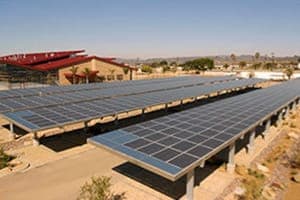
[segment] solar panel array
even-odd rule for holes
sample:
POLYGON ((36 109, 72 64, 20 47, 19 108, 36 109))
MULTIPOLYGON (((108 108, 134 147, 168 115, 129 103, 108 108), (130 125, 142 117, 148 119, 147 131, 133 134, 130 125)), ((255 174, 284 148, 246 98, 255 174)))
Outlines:
POLYGON ((228 146, 233 141, 241 137, 240 136, 256 126, 267 117, 298 98, 300 94, 300 80, 295 80, 287 83, 271 87, 266 89, 258 90, 212 103, 159 118, 93 137, 89 141, 94 144, 105 148, 124 156, 135 163, 143 167, 151 170, 172 180, 175 180, 197 166, 203 161, 228 146))
POLYGON ((157 85, 161 87, 156 87, 156 89, 165 89, 188 85, 202 84, 208 82, 217 81, 233 80, 237 78, 233 76, 211 77, 183 76, 185 77, 165 78, 146 80, 123 81, 108 83, 109 82, 101 83, 79 84, 75 85, 63 86, 54 86, 33 88, 23 89, 15 89, 3 91, 0 91, 0 99, 8 98, 21 97, 36 96, 40 96, 41 94, 46 95, 58 93, 75 92, 90 90, 109 89, 121 87, 138 87, 142 85, 145 85, 151 88, 150 86, 157 85))
MULTIPOLYGON (((56 92, 46 95, 41 96, 33 95, 24 97, 4 98, 0 98, 0 113, 12 111, 22 110, 30 108, 47 106, 61 104, 68 104, 76 102, 85 101, 96 99, 107 98, 125 95, 129 95, 155 91, 175 89, 175 88, 191 86, 207 83, 229 80, 233 80, 237 77, 226 77, 220 77, 206 78, 192 77, 188 78, 186 77, 170 79, 165 79, 158 81, 139 81, 143 84, 135 84, 131 82, 126 82, 125 86, 113 87, 119 85, 120 83, 113 84, 113 86, 108 87, 109 83, 102 86, 102 84, 91 84, 91 87, 87 84, 79 85, 73 87, 68 91, 64 89, 68 87, 54 87, 66 92, 56 92), (73 89, 77 88, 77 90, 73 89)), ((19 92, 29 92, 33 91, 29 89, 27 90, 19 90, 19 92)), ((6 93, 10 94, 11 90, 6 93)))
POLYGON ((60 105, 39 107, 20 111, 4 113, 3 116, 17 125, 28 131, 37 131, 61 126, 78 122, 82 122, 129 111, 146 108, 150 106, 163 104, 188 98, 209 94, 215 92, 241 87, 250 86, 263 81, 259 79, 243 79, 241 80, 231 81, 227 82, 207 85, 202 85, 163 91, 159 91, 150 93, 146 93, 135 95, 121 96, 114 98, 92 100, 88 101, 86 100, 79 102, 60 105))

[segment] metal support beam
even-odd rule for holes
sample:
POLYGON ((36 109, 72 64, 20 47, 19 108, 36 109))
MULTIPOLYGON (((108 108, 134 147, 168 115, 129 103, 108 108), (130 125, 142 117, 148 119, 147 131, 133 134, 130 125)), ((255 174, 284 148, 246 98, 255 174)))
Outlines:
POLYGON ((228 160, 227 167, 227 172, 232 173, 234 173, 235 169, 235 163, 234 159, 235 153, 235 143, 234 143, 230 145, 229 148, 228 160))
POLYGON ((193 169, 187 173, 186 178, 187 178, 186 183, 186 199, 189 200, 193 200, 193 196, 194 180, 194 169, 193 169))
POLYGON ((248 154, 251 154, 249 155, 253 154, 254 150, 255 140, 255 136, 256 132, 255 130, 251 132, 249 138, 249 142, 247 146, 248 154))

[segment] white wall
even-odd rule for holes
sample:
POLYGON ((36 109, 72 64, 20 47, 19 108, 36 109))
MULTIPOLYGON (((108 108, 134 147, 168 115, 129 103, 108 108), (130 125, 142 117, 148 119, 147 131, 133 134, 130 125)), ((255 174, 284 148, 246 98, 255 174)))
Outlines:
MULTIPOLYGON (((287 79, 287 78, 283 72, 277 72, 261 71, 255 71, 257 72, 253 72, 254 73, 254 77, 256 78, 267 79, 278 80, 287 79)), ((251 72, 243 71, 245 72, 240 72, 240 76, 246 78, 248 78, 250 73, 251 73, 251 72)), ((300 73, 294 73, 292 77, 290 78, 298 78, 300 77, 300 73)))

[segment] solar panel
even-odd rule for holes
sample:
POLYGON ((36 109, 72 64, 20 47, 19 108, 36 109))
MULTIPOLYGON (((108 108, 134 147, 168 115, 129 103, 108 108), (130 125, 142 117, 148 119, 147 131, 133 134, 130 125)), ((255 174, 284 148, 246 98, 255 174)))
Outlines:
MULTIPOLYGON (((210 85, 204 85, 182 88, 171 90, 153 92, 127 96, 122 96, 114 98, 77 102, 79 103, 69 103, 48 107, 48 106, 23 110, 14 112, 4 113, 3 116, 14 123, 20 126, 29 132, 47 129, 51 127, 59 127, 68 124, 87 121, 107 116, 139 109, 143 109, 152 106, 159 105, 188 98, 195 97, 223 90, 252 85, 260 82, 263 80, 255 79, 245 79, 243 80, 239 80, 210 85), (23 117, 23 113, 30 113, 26 115, 37 115, 44 119, 56 122, 54 124, 44 123, 48 125, 34 123, 36 121, 29 121, 23 117), (69 120, 63 123, 62 124, 60 118, 65 118, 69 120), (47 113, 41 112, 41 109, 48 112, 47 113), (32 124, 28 127, 25 125, 29 123, 32 124), (50 120, 48 117, 49 115, 53 116, 50 120), (34 125, 35 129, 30 128, 34 125)), ((177 120, 172 119, 165 123, 168 125, 177 125, 183 120, 180 115, 177 120)), ((158 127, 152 127, 152 129, 160 129, 162 125, 158 127)), ((193 127, 193 129, 199 129, 202 127, 193 127)), ((164 130, 170 132, 171 130, 164 130)))
MULTIPOLYGON (((60 104, 75 103, 75 102, 92 100, 93 99, 100 99, 113 97, 127 95, 143 93, 163 90, 167 90, 174 89, 179 87, 183 87, 192 86, 205 83, 211 83, 216 81, 233 80, 236 78, 234 77, 215 77, 211 78, 187 77, 183 77, 181 78, 177 78, 162 80, 151 81, 149 80, 142 82, 144 84, 136 84, 135 81, 128 83, 126 82, 124 86, 114 87, 105 87, 100 84, 95 84, 80 86, 68 86, 72 87, 69 91, 64 89, 64 87, 57 89, 60 91, 65 91, 63 92, 55 92, 41 96, 25 96, 12 98, 4 98, 0 99, 0 106, 5 106, 12 111, 22 110, 35 107, 48 106, 60 104), (9 102, 13 100, 13 104, 9 102)), ((22 95, 23 93, 28 90, 20 90, 22 95)), ((28 89, 30 94, 34 89, 28 89)), ((0 113, 6 112, 6 108, 4 111, 0 110, 0 113)), ((16 91, 11 92, 11 90, 7 93, 15 93, 16 91)), ((139 83, 142 81, 136 81, 139 83)), ((1 97, 1 91, 0 94, 1 97)))
POLYGON ((228 146, 233 141, 239 138, 243 134, 255 127, 262 121, 282 108, 290 103, 299 99, 300 91, 299 85, 300 80, 295 80, 289 82, 268 88, 251 92, 222 100, 162 117, 107 133, 90 138, 89 142, 93 144, 107 149, 121 155, 139 165, 172 180, 176 180, 193 168, 197 166, 202 162, 228 146), (170 123, 173 121, 177 123, 170 123))
POLYGON ((156 89, 160 90, 165 89, 174 88, 182 86, 189 86, 206 83, 219 81, 233 80, 237 78, 232 76, 212 77, 208 77, 186 76, 181 77, 164 78, 144 80, 124 81, 108 83, 98 83, 84 84, 63 86, 57 87, 59 86, 53 86, 43 87, 24 89, 15 89, 3 91, 0 91, 0 99, 8 98, 23 97, 34 96, 47 95, 51 95, 61 93, 70 93, 84 91, 89 91, 107 89, 121 88, 140 87, 156 89))

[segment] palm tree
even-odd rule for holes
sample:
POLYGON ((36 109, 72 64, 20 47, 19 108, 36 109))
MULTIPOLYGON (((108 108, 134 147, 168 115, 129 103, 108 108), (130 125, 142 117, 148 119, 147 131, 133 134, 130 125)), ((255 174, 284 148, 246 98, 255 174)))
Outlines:
POLYGON ((271 56, 272 61, 272 65, 271 72, 275 66, 275 55, 272 51, 271 56))
POLYGON ((89 82, 89 77, 91 73, 91 70, 89 68, 85 68, 83 72, 84 76, 85 75, 87 85, 89 82))
POLYGON ((72 68, 70 70, 72 74, 72 84, 75 84, 76 82, 76 74, 78 70, 78 67, 72 66, 72 68))
POLYGON ((236 55, 232 53, 230 56, 230 57, 232 60, 232 66, 233 66, 236 60, 236 55))
POLYGON ((257 53, 256 51, 255 56, 256 61, 258 61, 260 57, 260 53, 258 51, 257 53))
POLYGON ((247 63, 245 61, 241 61, 239 64, 239 66, 242 70, 246 65, 247 67, 247 63))

